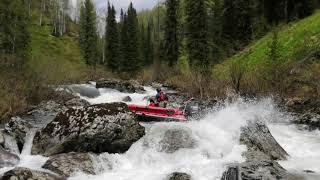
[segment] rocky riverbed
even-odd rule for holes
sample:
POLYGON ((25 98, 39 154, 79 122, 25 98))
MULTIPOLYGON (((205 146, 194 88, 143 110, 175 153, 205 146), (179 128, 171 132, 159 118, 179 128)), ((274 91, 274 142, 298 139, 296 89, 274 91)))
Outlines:
MULTIPOLYGON (((154 89, 150 87, 144 87, 135 81, 106 80, 95 84, 62 86, 58 88, 63 97, 56 101, 44 102, 21 117, 13 117, 0 133, 0 173, 4 179, 72 179, 76 180, 87 179, 118 179, 187 180, 191 179, 208 180, 222 179, 227 180, 252 179, 310 179, 319 178, 317 169, 302 169, 306 172, 293 172, 282 166, 283 162, 290 161, 292 154, 285 149, 277 140, 281 136, 274 137, 268 126, 275 123, 291 123, 304 124, 304 131, 309 130, 317 131, 317 116, 319 112, 314 102, 305 102, 296 98, 284 100, 283 103, 277 104, 270 98, 257 101, 247 101, 237 98, 231 101, 219 101, 215 100, 197 101, 203 115, 197 120, 186 123, 166 123, 144 124, 138 122, 125 103, 145 103, 147 98, 154 94, 154 89)), ((181 104, 189 98, 178 94, 172 91, 170 95, 172 103, 181 104)), ((311 151, 319 151, 319 149, 311 149, 311 151)))

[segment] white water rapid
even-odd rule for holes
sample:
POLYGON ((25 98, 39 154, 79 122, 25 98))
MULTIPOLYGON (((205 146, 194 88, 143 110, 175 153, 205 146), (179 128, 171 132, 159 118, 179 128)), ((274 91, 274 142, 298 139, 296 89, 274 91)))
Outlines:
MULTIPOLYGON (((291 117, 282 112, 277 109, 271 98, 261 100, 257 101, 245 102, 240 99, 232 103, 226 103, 220 107, 214 107, 216 108, 199 121, 194 121, 186 123, 165 123, 143 124, 146 128, 146 135, 132 146, 125 154, 110 154, 106 153, 93 157, 96 173, 96 175, 88 175, 78 172, 68 179, 73 180, 104 180, 108 179, 113 180, 164 180, 170 174, 174 172, 184 172, 189 174, 196 180, 219 180, 229 163, 242 162, 246 160, 240 155, 246 150, 245 146, 239 144, 240 127, 246 125, 246 121, 258 119, 267 123, 272 133, 278 141, 292 157, 287 161, 279 162, 288 170, 301 173, 305 170, 310 170, 320 174, 320 131, 311 132, 300 130, 293 125, 287 125, 291 117), (160 151, 160 142, 164 135, 165 131, 172 128, 176 129, 179 128, 186 129, 191 132, 191 136, 195 141, 195 146, 191 149, 181 149, 171 154, 160 151)), ((100 89, 100 96, 95 98, 81 97, 92 104, 116 102, 122 101, 124 97, 129 96, 134 100, 130 103, 146 104, 145 97, 155 95, 154 89, 146 86, 147 91, 143 94, 128 94, 109 89, 100 89)), ((42 156, 30 156, 31 141, 26 140, 26 148, 20 156, 21 160, 19 166, 42 170, 41 167, 47 159, 42 156)), ((34 134, 30 133, 28 137, 33 138, 34 134)))

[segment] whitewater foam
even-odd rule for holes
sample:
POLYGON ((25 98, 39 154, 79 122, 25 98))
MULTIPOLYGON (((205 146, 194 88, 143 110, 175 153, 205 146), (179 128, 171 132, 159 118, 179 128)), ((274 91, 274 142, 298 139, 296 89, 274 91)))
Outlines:
POLYGON ((146 105, 147 104, 147 100, 146 97, 150 97, 155 96, 155 90, 151 87, 144 87, 145 90, 147 90, 143 93, 132 93, 134 94, 120 92, 120 91, 112 89, 104 88, 99 89, 100 94, 102 94, 98 97, 94 98, 90 98, 83 96, 79 96, 83 99, 87 101, 91 104, 111 103, 114 102, 123 102, 123 99, 129 95, 132 100, 130 103, 142 105, 146 105))
POLYGON ((131 179, 140 180, 148 179, 153 180, 161 180, 171 173, 176 171, 188 173, 196 180, 220 179, 228 164, 242 162, 246 160, 240 155, 246 150, 245 146, 239 144, 240 128, 245 125, 248 120, 253 120, 257 119, 269 121, 270 116, 274 116, 274 109, 270 99, 259 102, 246 102, 238 101, 208 114, 205 118, 200 121, 194 121, 186 123, 163 123, 145 124, 147 132, 145 136, 136 143, 124 154, 111 154, 105 153, 96 158, 99 162, 94 164, 98 165, 98 175, 87 175, 79 173, 69 179, 74 180, 80 180, 85 179, 100 180, 104 179, 123 180, 131 179), (196 146, 191 149, 181 149, 173 153, 166 153, 159 150, 160 142, 163 137, 165 132, 170 128, 190 128, 192 137, 196 142, 196 146))
MULTIPOLYGON (((259 101, 244 101, 239 99, 230 103, 224 103, 220 106, 215 108, 199 121, 194 121, 186 123, 165 123, 143 124, 146 128, 146 135, 137 142, 133 144, 129 150, 123 154, 110 154, 106 153, 99 155, 92 155, 95 169, 97 175, 88 175, 81 172, 76 173, 69 179, 74 180, 102 180, 106 179, 119 180, 162 180, 173 172, 184 172, 189 174, 196 180, 211 180, 220 179, 228 164, 232 163, 243 162, 245 159, 240 155, 247 150, 245 146, 239 144, 240 128, 245 125, 248 120, 258 120, 268 122, 271 131, 275 137, 284 148, 292 157, 287 161, 280 162, 284 167, 300 172, 304 170, 312 170, 319 173, 320 145, 317 139, 320 133, 317 131, 311 133, 306 131, 301 131, 292 125, 274 124, 280 122, 289 122, 291 117, 277 109, 271 98, 267 98, 259 101), (196 142, 194 148, 188 149, 181 149, 173 153, 167 153, 160 151, 160 142, 163 138, 166 131, 173 128, 174 129, 181 128, 190 130, 191 136, 196 142)), ((130 96, 135 104, 146 104, 146 97, 155 95, 154 89, 150 87, 145 87, 146 92, 141 94, 137 93, 132 94, 124 93, 115 90, 107 89, 99 89, 101 96, 94 98, 80 97, 93 104, 119 102, 126 96, 130 96)), ((33 156, 30 154, 34 132, 30 132, 27 137, 25 148, 20 156, 21 160, 18 166, 39 170, 48 158, 41 156, 33 156)), ((13 168, 13 167, 0 169, 0 174, 13 168)))
POLYGON ((280 162, 281 165, 288 170, 293 172, 300 173, 306 170, 314 171, 320 175, 320 131, 313 131, 311 132, 303 130, 300 130, 297 126, 288 124, 273 124, 269 126, 270 130, 275 138, 283 147, 290 155, 289 160, 280 162))

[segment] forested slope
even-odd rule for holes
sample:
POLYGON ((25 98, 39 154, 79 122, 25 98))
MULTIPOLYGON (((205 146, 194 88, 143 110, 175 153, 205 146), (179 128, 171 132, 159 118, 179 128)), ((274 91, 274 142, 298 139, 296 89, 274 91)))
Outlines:
POLYGON ((304 19, 274 28, 274 30, 262 38, 252 43, 242 51, 223 63, 215 66, 213 74, 217 79, 234 83, 239 80, 240 86, 239 91, 259 93, 263 91, 272 91, 274 92, 278 90, 287 95, 315 96, 319 96, 320 66, 320 12, 318 11, 311 16, 304 19), (268 80, 275 79, 271 82, 268 80))

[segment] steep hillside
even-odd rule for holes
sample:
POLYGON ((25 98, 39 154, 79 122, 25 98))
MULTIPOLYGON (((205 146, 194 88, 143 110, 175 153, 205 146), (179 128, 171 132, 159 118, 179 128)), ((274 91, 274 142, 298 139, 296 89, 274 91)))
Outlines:
POLYGON ((320 62, 320 13, 318 10, 314 15, 302 20, 275 28, 274 32, 271 32, 261 39, 251 44, 244 50, 223 63, 215 66, 213 71, 214 75, 217 79, 231 81, 232 77, 237 75, 242 74, 242 87, 247 91, 267 91, 268 87, 262 83, 268 84, 268 81, 262 82, 267 79, 266 69, 273 63, 274 68, 281 68, 281 83, 284 87, 284 93, 292 93, 292 95, 305 95, 315 93, 319 96, 320 90, 319 84, 320 62), (277 63, 270 60, 272 58, 270 54, 272 50, 272 45, 274 51, 273 56, 277 56, 277 63), (235 74, 231 71, 242 71, 235 74), (256 90, 253 86, 260 87, 256 90), (300 83, 298 88, 295 84, 300 83))
POLYGON ((84 73, 87 68, 85 64, 82 56, 80 50, 76 37, 65 35, 61 37, 56 37, 51 35, 52 27, 50 26, 43 26, 33 25, 30 29, 31 33, 31 59, 29 63, 31 68, 36 72, 41 73, 43 78, 47 78, 50 82, 55 81, 72 81, 81 79, 85 75, 84 73))

